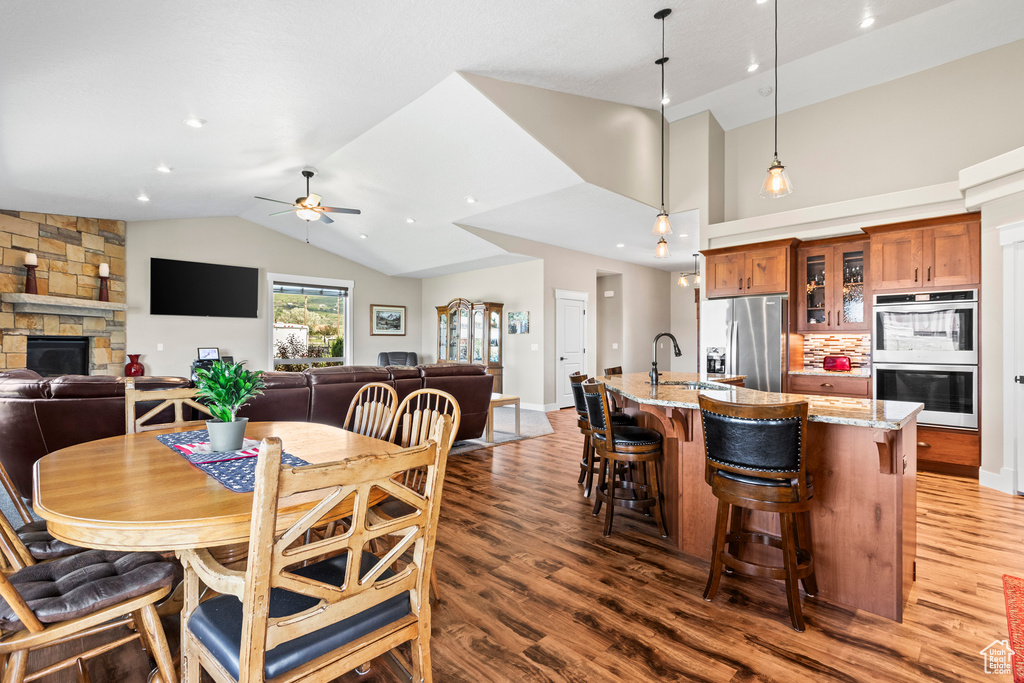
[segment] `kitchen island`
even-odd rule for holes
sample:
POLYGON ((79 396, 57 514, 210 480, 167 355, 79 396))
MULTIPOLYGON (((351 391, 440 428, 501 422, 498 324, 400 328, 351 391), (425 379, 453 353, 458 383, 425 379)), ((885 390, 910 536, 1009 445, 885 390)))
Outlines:
MULTIPOLYGON (((710 562, 717 501, 705 479, 705 453, 698 401, 699 393, 728 402, 767 404, 804 400, 809 403, 807 458, 815 492, 811 516, 815 568, 820 598, 902 621, 903 610, 915 577, 916 541, 916 419, 922 404, 861 399, 763 392, 732 385, 743 377, 713 376, 665 372, 658 386, 652 386, 644 373, 597 377, 622 398, 618 402, 644 426, 659 431, 665 437, 662 470, 665 522, 671 537, 681 552, 710 562), (682 382, 705 382, 701 389, 682 382)), ((744 526, 778 533, 777 515, 744 510, 744 526)), ((765 549, 753 547, 745 557, 757 561, 765 549)), ((778 558, 764 554, 763 561, 778 563, 778 558)))

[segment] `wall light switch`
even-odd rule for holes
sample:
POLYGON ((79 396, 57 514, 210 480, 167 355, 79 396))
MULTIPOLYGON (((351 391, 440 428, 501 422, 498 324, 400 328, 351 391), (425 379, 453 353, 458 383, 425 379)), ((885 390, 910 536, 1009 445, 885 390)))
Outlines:
POLYGON ((158 343, 157 346, 157 351, 162 351, 164 350, 164 346, 162 343, 158 343))
POLYGON ((612 343, 612 348, 613 350, 617 350, 619 348, 619 344, 617 343, 612 343))
POLYGON ((532 344, 531 345, 531 351, 538 351, 539 349, 539 345, 538 343, 534 343, 532 344))
POLYGON ((605 298, 611 298, 615 296, 615 294, 614 290, 605 290, 603 293, 605 298))

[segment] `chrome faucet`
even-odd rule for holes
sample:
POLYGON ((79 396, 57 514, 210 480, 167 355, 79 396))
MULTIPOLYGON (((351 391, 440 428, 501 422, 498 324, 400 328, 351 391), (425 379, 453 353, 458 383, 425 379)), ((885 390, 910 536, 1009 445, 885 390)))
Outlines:
POLYGON ((653 342, 652 363, 652 368, 649 375, 651 385, 659 385, 659 377, 657 359, 657 345, 660 338, 666 336, 670 338, 673 345, 674 355, 677 357, 681 356, 682 354, 677 341, 673 334, 665 332, 656 335, 653 342))

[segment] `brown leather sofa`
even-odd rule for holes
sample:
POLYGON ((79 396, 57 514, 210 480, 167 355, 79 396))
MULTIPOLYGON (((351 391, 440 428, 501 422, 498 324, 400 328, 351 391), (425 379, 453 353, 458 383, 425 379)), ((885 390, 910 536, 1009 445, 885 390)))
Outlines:
MULTIPOLYGON (((69 376, 45 379, 30 369, 0 370, 0 459, 22 496, 31 498, 33 465, 42 455, 79 443, 124 434, 124 379, 106 376, 69 376)), ((353 397, 365 383, 383 382, 394 386, 400 400, 420 387, 442 389, 456 397, 462 412, 457 440, 478 438, 484 431, 493 380, 482 365, 442 364, 411 367, 347 366, 311 369, 301 373, 265 372, 266 387, 263 395, 254 398, 239 414, 253 421, 308 421, 341 426, 353 397)), ((143 390, 189 386, 188 379, 174 377, 139 377, 136 386, 143 390)))

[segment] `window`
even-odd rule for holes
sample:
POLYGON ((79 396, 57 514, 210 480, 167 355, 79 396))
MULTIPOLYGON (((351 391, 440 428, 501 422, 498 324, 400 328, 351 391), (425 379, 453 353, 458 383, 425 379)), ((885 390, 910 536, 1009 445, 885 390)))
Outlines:
POLYGON ((300 371, 308 367, 322 367, 351 364, 352 352, 348 334, 351 329, 351 282, 331 279, 268 274, 271 316, 271 356, 274 369, 281 371, 300 371))

